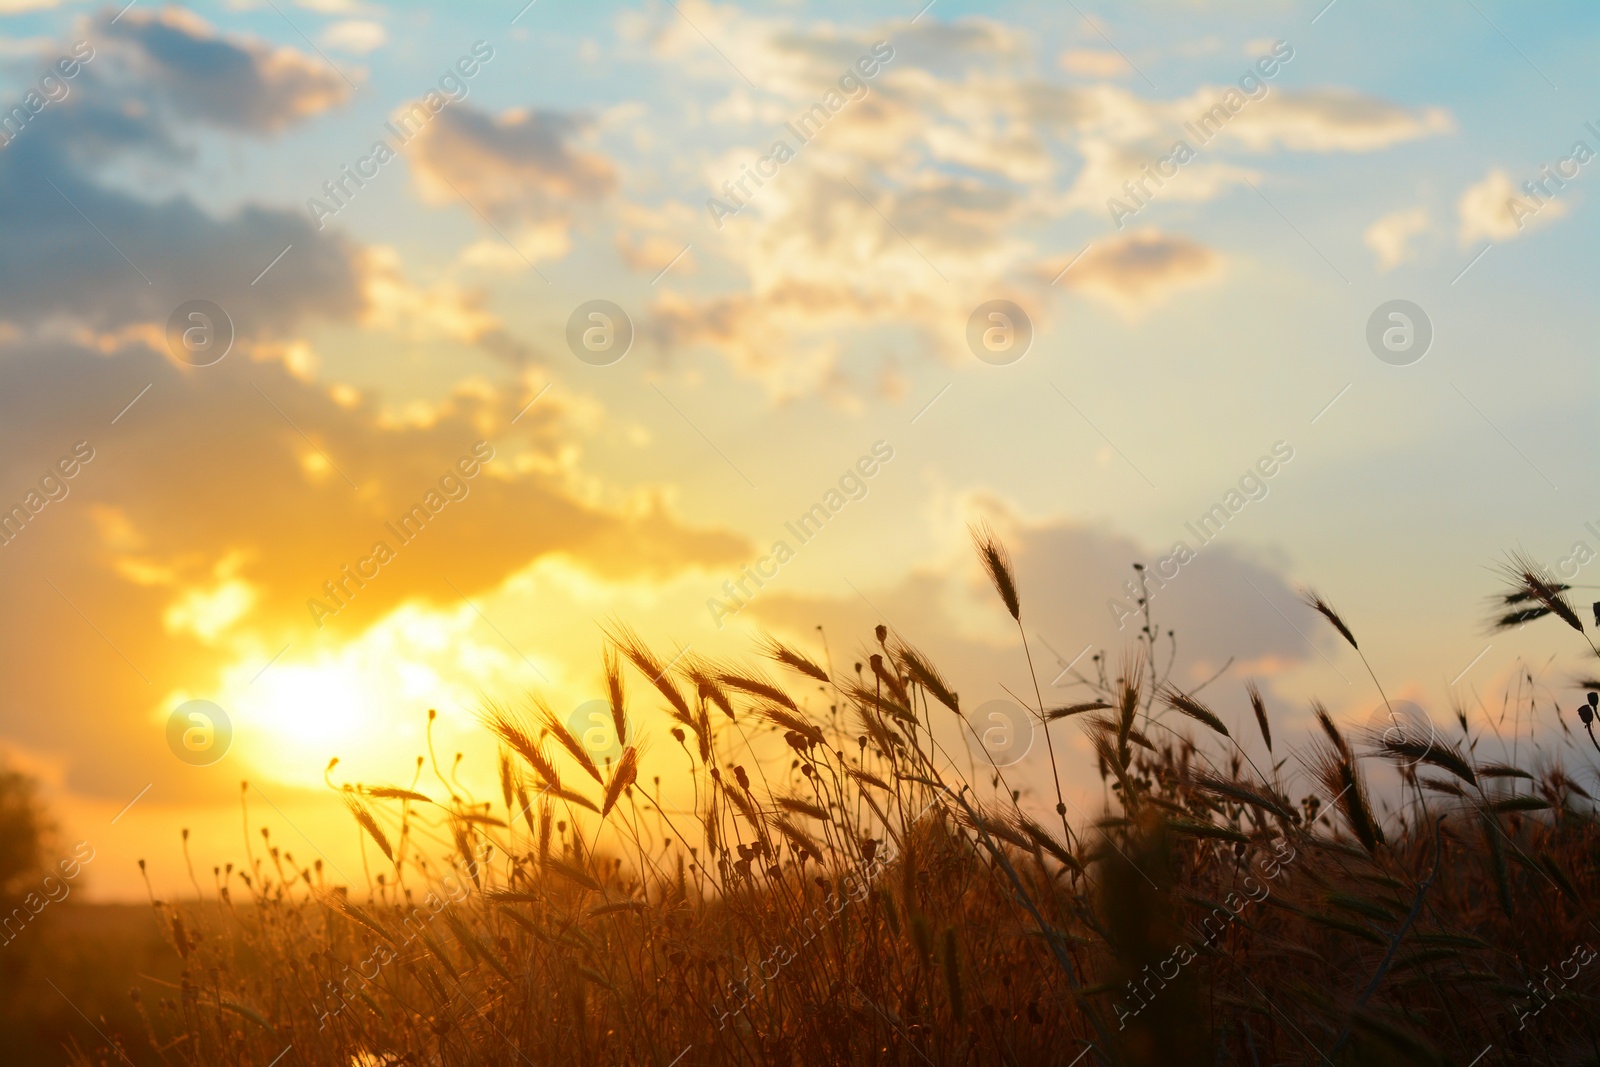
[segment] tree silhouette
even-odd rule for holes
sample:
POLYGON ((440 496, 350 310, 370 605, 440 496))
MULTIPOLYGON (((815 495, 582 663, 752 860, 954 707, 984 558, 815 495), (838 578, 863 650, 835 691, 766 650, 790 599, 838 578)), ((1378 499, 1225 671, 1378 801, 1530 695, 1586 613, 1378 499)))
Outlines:
POLYGON ((28 884, 38 877, 43 868, 46 839, 50 830, 48 818, 40 801, 35 781, 22 773, 10 770, 0 770, 0 902, 14 901, 26 893, 28 884))

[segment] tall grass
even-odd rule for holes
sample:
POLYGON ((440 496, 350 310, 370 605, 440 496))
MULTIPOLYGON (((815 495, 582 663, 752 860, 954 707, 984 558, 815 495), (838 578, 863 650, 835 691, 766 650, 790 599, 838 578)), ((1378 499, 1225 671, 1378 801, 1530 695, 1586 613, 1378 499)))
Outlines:
MULTIPOLYGON (((1033 708, 1056 777, 1041 811, 994 766, 975 770, 939 739, 976 736, 960 699, 928 657, 879 628, 854 673, 832 673, 805 651, 768 639, 760 667, 686 657, 668 665, 627 629, 612 633, 603 669, 615 724, 631 744, 615 763, 597 760, 544 704, 486 709, 484 725, 502 744, 498 797, 478 801, 437 766, 402 786, 339 786, 368 847, 359 885, 297 862, 262 829, 244 867, 218 870, 205 904, 153 903, 183 974, 138 1000, 160 1063, 195 1065, 370 1067, 382 1064, 854 1064, 1599 1063, 1595 906, 1600 842, 1593 799, 1560 760, 1589 760, 1562 718, 1563 746, 1524 766, 1513 761, 1504 712, 1462 708, 1448 735, 1349 729, 1318 708, 1312 745, 1274 755, 1271 707, 1248 685, 1254 729, 1231 729, 1197 692, 1179 689, 1148 606, 1138 648, 1116 669, 1095 655, 1076 705, 1033 708), (1054 757, 1070 729, 1084 732, 1097 757, 1107 799, 1101 816, 1069 819, 1054 757), (638 760, 645 737, 692 806, 675 810, 638 760), (1398 788, 1374 789, 1368 772, 1385 764, 1398 788)), ((1507 605, 1571 621, 1559 588, 1517 560, 1507 605)), ((990 532, 976 532, 979 558, 1019 627, 1022 603, 1008 557, 990 532)), ((1511 734, 1531 729, 1540 691, 1521 691, 1511 734)), ((1359 654, 1355 632, 1320 596, 1309 601, 1359 654)), ((77 1064, 121 1062, 119 1048, 76 1051, 77 1064)))

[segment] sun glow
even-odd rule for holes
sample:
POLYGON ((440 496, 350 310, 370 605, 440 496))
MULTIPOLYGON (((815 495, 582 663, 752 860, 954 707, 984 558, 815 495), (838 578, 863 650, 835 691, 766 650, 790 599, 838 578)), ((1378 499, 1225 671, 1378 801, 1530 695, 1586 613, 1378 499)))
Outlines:
POLYGON ((281 665, 268 670, 239 702, 240 729, 259 730, 299 755, 311 755, 328 747, 346 745, 359 738, 372 725, 361 679, 354 670, 336 663, 321 665, 281 665))

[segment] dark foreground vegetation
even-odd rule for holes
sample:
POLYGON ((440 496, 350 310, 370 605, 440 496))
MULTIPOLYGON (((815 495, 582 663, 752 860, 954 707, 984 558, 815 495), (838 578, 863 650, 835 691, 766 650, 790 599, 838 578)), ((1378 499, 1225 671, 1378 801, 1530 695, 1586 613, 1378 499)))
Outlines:
MULTIPOLYGON (((625 629, 613 631, 605 668, 617 733, 632 744, 601 761, 544 706, 486 709, 485 724, 503 745, 497 796, 478 801, 428 758, 405 785, 338 785, 363 836, 369 866, 354 881, 294 858, 262 830, 239 866, 215 872, 204 903, 154 902, 166 962, 138 964, 137 1031, 107 1004, 100 1034, 79 1026, 72 1063, 259 1067, 416 1065, 975 1064, 1600 1064, 1599 835, 1595 814, 1591 705, 1557 710, 1528 684, 1495 709, 1461 707, 1439 727, 1391 708, 1376 724, 1337 724, 1318 707, 1312 744, 1289 753, 1272 738, 1276 712, 1251 688, 1252 721, 1231 729, 1195 694, 1172 687, 1163 633, 1147 617, 1140 644, 1116 666, 1097 656, 1072 707, 1034 706, 1039 748, 1052 763, 1071 730, 1084 730, 1098 756, 1108 803, 1098 819, 1074 810, 1061 783, 1020 799, 1004 769, 971 764, 981 729, 932 663, 879 627, 860 666, 832 674, 806 652, 769 641, 765 669, 685 658, 667 665, 625 629), (689 789, 693 802, 674 809, 638 769, 644 738, 689 789), (947 751, 954 724, 972 744, 947 751)), ((1548 617, 1589 639, 1562 586, 1515 560, 1497 621, 1518 626, 1548 617)), ((1003 547, 980 532, 978 552, 1018 627, 1024 610, 1003 547)), ((1359 655, 1358 636, 1327 603, 1308 601, 1359 655)))

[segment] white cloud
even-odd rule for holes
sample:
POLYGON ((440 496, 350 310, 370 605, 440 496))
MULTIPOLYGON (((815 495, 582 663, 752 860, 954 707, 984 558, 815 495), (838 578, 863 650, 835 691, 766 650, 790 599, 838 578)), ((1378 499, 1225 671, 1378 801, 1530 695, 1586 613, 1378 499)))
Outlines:
POLYGON ((1164 301, 1176 290, 1202 284, 1221 275, 1224 259, 1211 249, 1180 235, 1165 234, 1153 228, 1144 228, 1093 246, 1063 279, 1063 285, 1109 303, 1127 316, 1134 316, 1164 301))
POLYGON ((1372 152, 1402 142, 1453 131, 1455 123, 1448 112, 1439 108, 1412 110, 1376 97, 1341 88, 1325 88, 1301 91, 1275 91, 1259 101, 1249 103, 1226 125, 1222 136, 1235 139, 1253 151, 1269 151, 1275 148, 1309 152, 1372 152))
POLYGON ((1088 77, 1106 78, 1119 76, 1128 72, 1130 68, 1127 62, 1119 53, 1087 49, 1075 49, 1062 54, 1059 60, 1060 67, 1070 73, 1088 77))
POLYGON ((387 32, 382 24, 373 20, 351 19, 333 23, 322 32, 320 39, 325 46, 355 55, 365 55, 383 46, 387 41, 387 32))
POLYGON ((1464 247, 1482 238, 1497 242, 1515 239, 1531 225, 1546 223, 1566 214, 1566 206, 1559 201, 1547 200, 1542 206, 1515 188, 1509 175, 1504 170, 1496 169, 1491 171, 1484 179, 1465 190, 1458 203, 1460 218, 1460 242, 1464 247))
POLYGON ((1376 254, 1378 270, 1387 271, 1415 257, 1410 243, 1413 238, 1427 231, 1431 224, 1429 212, 1424 206, 1388 213, 1371 224, 1364 233, 1364 243, 1376 254))
MULTIPOLYGON (((740 292, 706 295, 670 278, 654 304, 650 333, 666 348, 701 344, 719 350, 741 374, 762 381, 776 399, 818 390, 849 399, 873 371, 845 364, 865 336, 889 323, 909 323, 932 356, 957 359, 965 319, 928 289, 942 277, 963 289, 1000 289, 1039 270, 1038 230, 1074 210, 1106 219, 1107 200, 1172 148, 1186 121, 1196 121, 1225 96, 1227 86, 1204 86, 1185 96, 1151 99, 1105 79, 1127 71, 1124 59, 1089 42, 1051 55, 1063 72, 1035 73, 1038 42, 1028 30, 983 18, 849 31, 830 25, 801 30, 722 4, 683 0, 684 19, 633 28, 675 76, 720 84, 724 92, 701 112, 705 123, 735 137, 734 146, 709 149, 696 161, 704 188, 692 196, 735 202, 735 217, 718 216, 721 240, 702 253, 721 256, 744 284, 740 292), (841 73, 882 39, 895 51, 828 120, 822 134, 793 147, 802 158, 736 199, 723 186, 754 166, 791 121, 836 88, 841 73)), ((1155 195, 1158 200, 1200 204, 1260 175, 1240 155, 1280 152, 1369 152, 1450 129, 1450 115, 1340 89, 1273 89, 1227 117, 1223 131, 1155 195)), ((1179 290, 1220 276, 1222 255, 1187 239, 1141 230, 1116 235, 1073 270, 1075 288, 1132 316, 1179 290)), ((632 239, 624 249, 640 269, 683 246, 677 232, 651 249, 632 239)))

